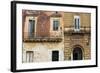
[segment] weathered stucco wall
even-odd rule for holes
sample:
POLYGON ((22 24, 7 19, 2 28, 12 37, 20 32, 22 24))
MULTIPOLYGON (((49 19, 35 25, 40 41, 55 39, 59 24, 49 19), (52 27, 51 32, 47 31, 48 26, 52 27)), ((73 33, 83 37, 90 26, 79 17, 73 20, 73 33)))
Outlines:
POLYGON ((59 43, 54 42, 56 43, 47 43, 49 42, 45 43, 44 42, 42 43, 23 43, 23 62, 26 62, 26 51, 33 51, 34 53, 33 58, 33 62, 47 62, 52 61, 52 51, 55 50, 59 51, 59 61, 63 61, 64 59, 64 43, 63 42, 59 43))

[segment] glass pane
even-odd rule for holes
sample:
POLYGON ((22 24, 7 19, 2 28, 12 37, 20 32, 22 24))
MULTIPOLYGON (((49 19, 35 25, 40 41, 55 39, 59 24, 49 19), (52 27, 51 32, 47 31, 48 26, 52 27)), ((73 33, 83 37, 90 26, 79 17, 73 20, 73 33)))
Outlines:
POLYGON ((29 62, 29 53, 26 53, 26 62, 29 62))
POLYGON ((75 19, 75 29, 77 29, 77 26, 76 23, 77 25, 76 21, 76 17, 75 19))
POLYGON ((30 53, 30 62, 33 62, 33 53, 30 53))
POLYGON ((79 26, 80 21, 79 23, 79 17, 78 20, 78 30, 80 25, 79 26))

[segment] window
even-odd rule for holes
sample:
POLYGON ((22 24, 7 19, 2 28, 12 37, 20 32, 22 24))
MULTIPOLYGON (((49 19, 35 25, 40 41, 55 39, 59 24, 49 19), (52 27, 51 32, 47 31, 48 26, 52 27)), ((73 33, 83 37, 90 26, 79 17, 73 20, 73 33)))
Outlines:
POLYGON ((34 36, 35 30, 35 20, 29 20, 29 38, 32 38, 34 36))
POLYGON ((53 20, 53 30, 56 31, 59 29, 60 22, 58 21, 60 20, 53 20))
POLYGON ((33 51, 26 51, 26 62, 33 62, 33 51))
POLYGON ((80 29, 80 17, 78 16, 74 16, 74 23, 75 31, 79 31, 80 29))
POLYGON ((52 51, 52 61, 59 61, 59 51, 52 51))

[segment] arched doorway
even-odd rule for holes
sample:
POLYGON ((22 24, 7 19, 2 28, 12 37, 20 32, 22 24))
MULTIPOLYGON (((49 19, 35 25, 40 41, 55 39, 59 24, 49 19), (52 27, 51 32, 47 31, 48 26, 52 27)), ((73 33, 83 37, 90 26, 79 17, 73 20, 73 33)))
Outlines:
POLYGON ((73 60, 82 60, 83 59, 83 55, 82 50, 80 47, 75 47, 73 50, 73 60))

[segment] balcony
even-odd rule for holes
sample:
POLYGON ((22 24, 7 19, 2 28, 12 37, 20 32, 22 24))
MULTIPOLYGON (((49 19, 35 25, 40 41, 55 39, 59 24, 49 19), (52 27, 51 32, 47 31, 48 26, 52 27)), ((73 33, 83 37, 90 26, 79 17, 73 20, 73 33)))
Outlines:
POLYGON ((77 30, 79 31, 75 30, 74 26, 68 26, 70 27, 65 27, 64 30, 64 34, 90 34, 91 32, 91 27, 89 27, 81 26, 79 30, 77 30))
POLYGON ((24 32, 23 41, 24 42, 61 42, 62 40, 62 32, 48 32, 44 31, 46 32, 38 32, 42 34, 32 33, 33 34, 29 36, 29 32, 24 32), (43 33, 49 33, 44 35, 43 34, 43 33))

